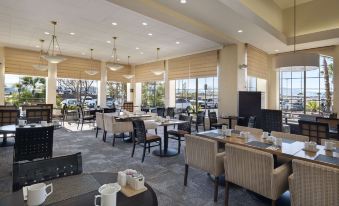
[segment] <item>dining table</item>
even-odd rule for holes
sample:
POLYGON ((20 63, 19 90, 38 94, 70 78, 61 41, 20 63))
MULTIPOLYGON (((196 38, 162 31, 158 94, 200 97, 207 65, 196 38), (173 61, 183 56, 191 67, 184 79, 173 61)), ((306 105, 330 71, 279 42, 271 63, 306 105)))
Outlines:
POLYGON ((317 145, 317 151, 308 151, 304 149, 304 142, 291 140, 287 139, 283 139, 281 147, 276 146, 271 142, 264 139, 260 136, 256 136, 252 134, 249 134, 248 138, 240 137, 240 131, 232 130, 231 136, 225 136, 222 131, 223 130, 218 129, 209 131, 197 133, 197 137, 198 136, 214 140, 220 143, 227 144, 233 144, 247 147, 256 149, 270 153, 275 157, 282 157, 290 159, 298 159, 323 165, 339 169, 339 147, 331 151, 325 150, 325 147, 321 145, 317 145))
POLYGON ((174 149, 168 147, 168 126, 172 126, 182 124, 187 123, 187 121, 185 121, 174 119, 169 119, 171 120, 155 121, 155 122, 158 126, 162 126, 163 128, 163 143, 164 141, 163 145, 164 145, 162 150, 158 149, 154 150, 153 153, 154 155, 162 157, 170 157, 178 155, 178 151, 174 149))
MULTIPOLYGON (((98 173, 81 174, 79 175, 69 176, 52 180, 50 181, 46 181, 46 184, 53 183, 53 190, 52 194, 48 197, 43 205, 54 206, 94 206, 94 201, 95 195, 99 195, 98 189, 101 185, 109 183, 113 183, 117 182, 117 173, 98 172, 98 173)), ((153 189, 145 182, 146 191, 136 195, 129 197, 126 196, 120 192, 117 193, 117 206, 158 206, 158 202, 157 197, 153 189)), ((22 189, 6 196, 0 200, 0 205, 9 206, 24 206, 28 204, 24 200, 23 195, 23 191, 22 189)))

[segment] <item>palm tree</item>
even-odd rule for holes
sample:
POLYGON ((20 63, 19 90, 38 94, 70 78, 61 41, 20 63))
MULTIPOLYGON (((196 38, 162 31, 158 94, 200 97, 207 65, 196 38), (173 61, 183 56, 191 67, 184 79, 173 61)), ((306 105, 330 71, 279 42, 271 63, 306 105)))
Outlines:
POLYGON ((23 77, 21 81, 22 81, 22 85, 27 88, 31 88, 32 90, 32 95, 35 96, 35 93, 38 86, 38 84, 43 84, 43 85, 45 84, 45 80, 44 78, 36 77, 23 77))
MULTIPOLYGON (((325 87, 326 104, 326 111, 329 111, 331 106, 331 101, 332 103, 331 99, 330 86, 330 74, 329 76, 330 71, 328 70, 330 70, 328 65, 327 64, 326 58, 323 58, 324 73, 325 87)), ((333 68, 332 71, 333 73, 333 68)))

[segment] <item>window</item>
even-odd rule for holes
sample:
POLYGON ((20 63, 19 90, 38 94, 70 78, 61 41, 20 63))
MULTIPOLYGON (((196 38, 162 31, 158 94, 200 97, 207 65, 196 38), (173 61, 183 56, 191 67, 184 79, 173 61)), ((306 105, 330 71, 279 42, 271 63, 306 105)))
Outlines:
POLYGON ((257 91, 257 78, 255 77, 248 76, 247 81, 247 87, 248 91, 257 91))
POLYGON ((107 107, 111 107, 118 106, 116 107, 122 106, 125 101, 127 101, 127 83, 117 82, 112 81, 108 81, 106 85, 107 85, 106 103, 107 107))
POLYGON ((45 103, 46 89, 46 79, 43 77, 29 76, 25 76, 15 75, 5 74, 5 104, 12 104, 18 106, 24 104, 30 104, 45 103))
POLYGON ((163 107, 164 105, 165 91, 164 86, 164 82, 162 81, 156 81, 152 82, 148 82, 142 83, 142 104, 143 106, 158 107, 163 107))
POLYGON ((333 58, 326 56, 321 56, 319 61, 321 65, 319 69, 304 71, 293 71, 293 69, 286 71, 280 71, 280 107, 287 116, 293 121, 298 119, 300 114, 318 114, 324 112, 331 112, 332 108, 333 101, 333 58))

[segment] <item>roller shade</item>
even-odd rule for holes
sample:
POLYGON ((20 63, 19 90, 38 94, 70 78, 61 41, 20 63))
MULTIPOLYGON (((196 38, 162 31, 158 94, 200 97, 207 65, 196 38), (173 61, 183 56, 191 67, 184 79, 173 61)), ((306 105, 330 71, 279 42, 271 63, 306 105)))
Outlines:
MULTIPOLYGON (((40 54, 39 52, 38 52, 27 50, 11 48, 6 47, 5 49, 4 47, 5 65, 5 73, 8 74, 22 75, 47 77, 48 73, 47 71, 41 71, 34 69, 32 65, 37 64, 39 64, 40 60, 39 58, 40 54)), ((44 60, 43 63, 47 65, 47 61, 44 60)))
POLYGON ((217 62, 218 64, 217 50, 213 50, 215 51, 211 51, 192 55, 176 58, 168 60, 169 78, 170 80, 181 79, 193 78, 206 77, 217 76, 217 62))
POLYGON ((164 61, 156 61, 158 62, 144 63, 146 64, 136 65, 135 68, 135 82, 140 82, 159 81, 163 81, 164 79, 163 75, 156 75, 152 73, 152 70, 165 70, 164 61))
POLYGON ((131 66, 129 65, 123 65, 125 66, 121 69, 117 71, 112 71, 109 69, 107 69, 107 79, 108 81, 123 82, 129 82, 129 80, 123 77, 123 75, 130 74, 131 74, 131 66))
POLYGON ((89 69, 90 69, 91 63, 90 59, 86 59, 82 58, 74 57, 67 56, 65 61, 62 62, 57 65, 57 77, 60 78, 80 79, 89 80, 100 80, 100 71, 101 65, 100 61, 94 60, 93 61, 93 68, 97 70, 99 72, 95 75, 88 75, 85 71, 89 69))
POLYGON ((248 65, 247 72, 249 76, 251 76, 259 78, 266 79, 268 78, 267 74, 268 74, 269 69, 268 65, 269 55, 263 51, 254 47, 250 45, 248 45, 247 48, 247 67, 248 65))

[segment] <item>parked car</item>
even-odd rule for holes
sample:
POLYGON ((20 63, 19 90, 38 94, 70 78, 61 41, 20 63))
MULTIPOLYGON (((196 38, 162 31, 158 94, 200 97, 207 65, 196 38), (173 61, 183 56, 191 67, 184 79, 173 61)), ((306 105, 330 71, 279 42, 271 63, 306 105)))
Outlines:
POLYGON ((78 105, 78 101, 75 99, 65 99, 61 102, 62 106, 64 105, 69 106, 74 106, 78 105))
POLYGON ((207 99, 206 102, 207 107, 210 108, 218 108, 218 100, 216 99, 207 99))
POLYGON ((176 99, 176 108, 179 109, 187 109, 187 108, 192 106, 191 102, 189 100, 180 98, 181 99, 176 99))
POLYGON ((82 99, 83 103, 84 101, 84 106, 85 104, 88 108, 92 108, 96 107, 97 103, 97 100, 92 98, 93 97, 87 96, 86 96, 85 100, 83 96, 82 99))
POLYGON ((115 107, 119 105, 119 102, 116 100, 115 102, 114 99, 111 97, 107 97, 106 100, 106 106, 110 108, 111 108, 115 107))

